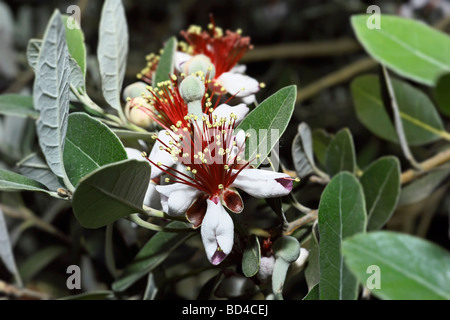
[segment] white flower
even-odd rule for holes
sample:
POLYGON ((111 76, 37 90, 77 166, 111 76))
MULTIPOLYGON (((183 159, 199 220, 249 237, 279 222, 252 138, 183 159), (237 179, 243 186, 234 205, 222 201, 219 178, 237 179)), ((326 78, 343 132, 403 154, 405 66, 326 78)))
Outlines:
MULTIPOLYGON (((228 208, 231 212, 238 213, 242 211, 244 206, 242 199, 236 189, 240 189, 252 196, 259 198, 265 198, 285 196, 292 190, 292 179, 287 174, 257 169, 248 168, 249 162, 238 161, 238 156, 242 155, 245 149, 245 136, 242 131, 238 135, 233 135, 235 124, 236 115, 230 118, 215 118, 211 113, 208 119, 202 122, 203 127, 195 126, 196 130, 173 141, 172 145, 179 144, 166 152, 172 155, 178 154, 178 160, 186 166, 184 172, 157 164, 154 159, 148 158, 151 163, 173 177, 172 184, 155 187, 161 195, 161 205, 167 214, 175 216, 186 214, 187 219, 196 227, 201 227, 201 235, 207 257, 211 263, 218 264, 232 251, 234 239, 234 228, 233 221, 225 209, 228 208), (186 152, 187 147, 193 146, 195 141, 198 148, 193 152, 186 152), (216 143, 211 144, 211 140, 216 143)), ((184 132, 180 129, 169 136, 177 137, 178 132, 184 132)))

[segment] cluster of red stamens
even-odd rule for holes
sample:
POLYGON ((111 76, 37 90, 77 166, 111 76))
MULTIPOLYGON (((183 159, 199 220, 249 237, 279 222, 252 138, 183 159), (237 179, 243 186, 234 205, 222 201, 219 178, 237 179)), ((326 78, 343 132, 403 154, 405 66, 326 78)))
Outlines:
POLYGON ((208 30, 203 30, 198 26, 192 26, 186 31, 182 31, 180 32, 190 46, 193 55, 202 54, 208 56, 215 67, 215 78, 218 78, 222 73, 230 71, 238 62, 243 57, 247 51, 253 49, 253 47, 250 42, 250 37, 241 37, 242 30, 237 30, 236 33, 226 29, 224 36, 223 30, 215 25, 214 19, 210 17, 211 22, 208 26, 208 30))
POLYGON ((155 163, 151 158, 146 157, 152 164, 158 167, 174 179, 167 178, 166 182, 171 181, 186 184, 206 193, 212 198, 219 195, 231 185, 240 171, 248 166, 249 162, 241 160, 241 156, 244 152, 245 148, 245 141, 237 142, 234 133, 235 122, 237 117, 232 114, 229 119, 226 118, 218 119, 211 114, 203 116, 200 122, 197 117, 192 115, 186 116, 186 121, 190 121, 192 130, 189 130, 185 127, 176 128, 176 130, 167 132, 171 137, 169 145, 160 140, 163 149, 169 153, 177 161, 185 165, 186 174, 173 168, 159 163, 155 163))

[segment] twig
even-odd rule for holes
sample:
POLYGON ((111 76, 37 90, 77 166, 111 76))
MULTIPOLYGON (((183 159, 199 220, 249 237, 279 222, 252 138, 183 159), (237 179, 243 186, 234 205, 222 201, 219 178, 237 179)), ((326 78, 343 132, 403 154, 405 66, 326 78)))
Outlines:
POLYGON ((421 171, 413 170, 415 169, 410 169, 406 171, 401 174, 401 184, 405 184, 411 181, 418 176, 447 162, 450 161, 450 149, 440 152, 432 157, 420 163, 421 171))
POLYGON ((258 61, 291 58, 318 57, 325 56, 331 56, 347 54, 361 50, 360 44, 354 40, 346 38, 327 41, 320 41, 301 43, 286 43, 268 46, 259 46, 255 49, 247 53, 241 60, 241 61, 245 63, 258 61))
POLYGON ((316 220, 317 220, 318 216, 318 210, 312 210, 311 212, 287 224, 284 233, 283 231, 283 235, 290 235, 297 229, 307 224, 316 220))
POLYGON ((18 288, 15 286, 7 283, 1 280, 0 281, 0 293, 3 293, 10 297, 19 298, 46 300, 50 299, 50 295, 43 293, 24 288, 18 288))
POLYGON ((377 62, 371 58, 363 58, 355 62, 353 62, 334 72, 329 74, 305 87, 301 87, 298 91, 297 98, 297 102, 303 101, 313 96, 317 93, 327 88, 338 84, 346 81, 352 78, 356 75, 360 73, 371 69, 377 66, 377 62))

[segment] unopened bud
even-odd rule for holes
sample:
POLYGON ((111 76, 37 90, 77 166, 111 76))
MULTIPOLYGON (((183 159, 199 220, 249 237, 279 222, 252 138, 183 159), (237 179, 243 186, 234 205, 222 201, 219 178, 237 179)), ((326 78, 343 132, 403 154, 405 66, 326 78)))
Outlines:
POLYGON ((205 77, 209 72, 209 79, 213 79, 215 75, 215 68, 210 59, 210 58, 205 55, 201 54, 197 55, 195 55, 195 56, 185 63, 184 67, 185 73, 189 75, 196 74, 200 71, 205 77))
POLYGON ((126 103, 125 108, 125 114, 128 120, 132 123, 138 126, 143 128, 147 128, 154 123, 153 119, 148 115, 154 111, 154 107, 150 104, 142 97, 136 97, 131 99, 126 103))
POLYGON ((198 101, 202 99, 205 93, 205 87, 204 83, 194 76, 188 76, 179 84, 179 89, 181 96, 185 101, 187 103, 194 101, 198 101))
POLYGON ((125 88, 123 92, 123 99, 127 101, 127 98, 132 98, 141 97, 143 93, 146 95, 150 92, 147 89, 147 84, 143 82, 136 82, 131 84, 126 87, 125 88))

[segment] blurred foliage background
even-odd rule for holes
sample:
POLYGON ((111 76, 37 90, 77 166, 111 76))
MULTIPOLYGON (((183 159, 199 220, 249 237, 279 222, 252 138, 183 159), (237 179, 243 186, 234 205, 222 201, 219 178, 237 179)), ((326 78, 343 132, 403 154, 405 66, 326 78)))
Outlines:
MULTIPOLYGON (((159 51, 170 36, 175 35, 180 39, 179 32, 193 24, 205 27, 209 22, 209 14, 213 14, 216 24, 225 29, 242 29, 243 34, 251 37, 254 48, 241 62, 247 65, 247 74, 267 84, 256 96, 259 102, 285 85, 296 84, 299 90, 297 105, 289 127, 280 142, 280 154, 284 164, 292 170, 291 145, 300 122, 307 122, 312 129, 321 128, 332 134, 347 126, 354 136, 359 167, 363 169, 374 159, 382 155, 393 154, 403 158, 399 146, 377 138, 361 125, 356 117, 349 87, 351 80, 358 74, 380 72, 376 63, 371 60, 356 40, 349 22, 350 15, 357 13, 365 13, 368 6, 376 3, 384 14, 396 14, 421 20, 432 25, 441 24, 446 29, 450 4, 446 1, 416 1, 300 0, 182 0, 148 1, 124 0, 130 37, 129 50, 127 69, 124 86, 137 80, 136 75, 145 65, 145 55, 159 51)), ((14 219, 8 220, 12 227, 11 241, 18 244, 15 250, 17 263, 25 273, 24 280, 35 279, 34 285, 41 291, 57 296, 65 293, 65 265, 81 262, 83 270, 92 270, 83 274, 95 289, 102 288, 102 284, 112 281, 103 260, 104 230, 82 230, 73 218, 66 202, 50 200, 45 195, 21 193, 2 193, 0 197, 4 212, 14 219), (51 258, 59 255, 68 244, 72 244, 70 252, 55 260, 51 258), (37 251, 43 255, 30 261, 29 257, 37 251), (98 260, 83 258, 86 251, 98 260), (73 243, 84 248, 73 249, 73 243), (77 241, 83 235, 82 245, 77 241), (52 286, 58 281, 62 285, 52 286)), ((78 5, 81 10, 81 26, 84 32, 88 54, 87 92, 93 100, 102 101, 96 54, 99 19, 102 1, 13 0, 0 2, 0 93, 31 93, 34 74, 26 62, 25 51, 29 38, 41 38, 49 18, 56 7, 65 14, 69 5, 78 5)), ((34 129, 30 121, 16 120, 0 123, 0 168, 14 168, 15 164, 32 151, 35 139, 34 129)), ((419 234, 449 249, 449 197, 443 193, 437 199, 437 204, 431 215, 418 213, 419 234)), ((121 267, 136 254, 138 234, 124 232, 130 226, 123 224, 121 236, 115 233, 115 249, 117 268, 121 267)), ((297 198, 308 206, 317 208, 322 186, 304 181, 297 198)), ((301 298, 307 290, 301 278, 287 286, 287 298, 301 298), (299 283, 304 292, 294 291, 289 296, 289 288, 299 283)), ((418 226, 404 223, 392 218, 390 228, 410 231, 418 226)), ((422 160, 435 151, 423 147, 413 148, 418 160, 422 160)), ((164 297, 196 297, 188 293, 175 290, 164 297)), ((194 287, 208 279, 189 278, 184 282, 194 287)), ((10 281, 10 274, 0 265, 0 279, 10 281)), ((184 258, 193 252, 186 251, 183 256, 175 256, 176 261, 184 258)))

